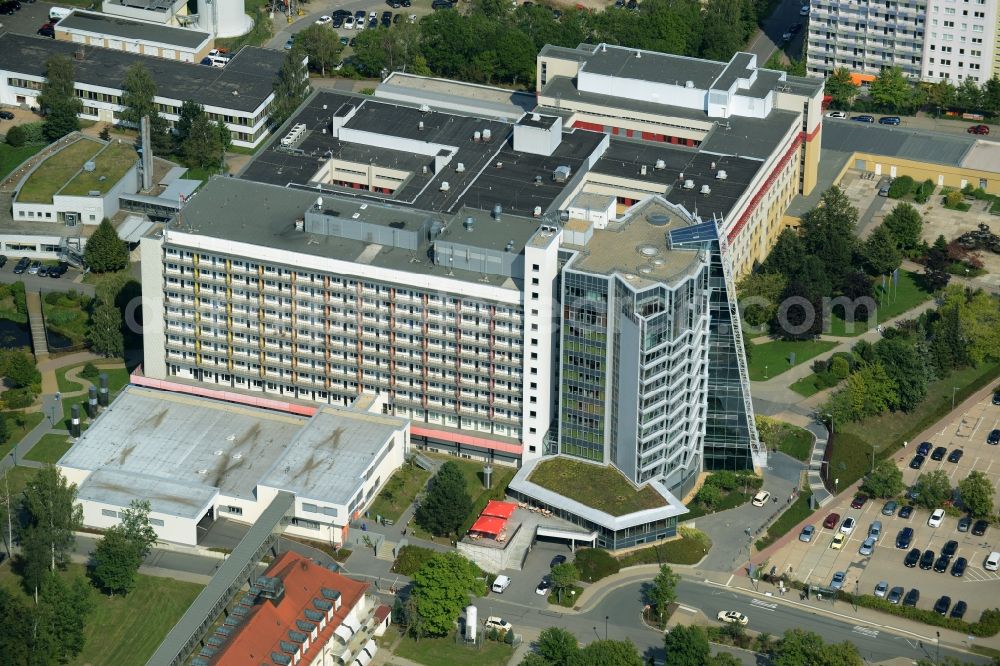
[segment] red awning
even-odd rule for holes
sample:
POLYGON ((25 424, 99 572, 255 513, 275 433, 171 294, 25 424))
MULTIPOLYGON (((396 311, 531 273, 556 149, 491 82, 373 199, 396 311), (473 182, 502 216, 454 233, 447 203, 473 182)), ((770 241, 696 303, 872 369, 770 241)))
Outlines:
POLYGON ((506 520, 499 518, 485 515, 479 517, 469 531, 496 536, 500 534, 504 529, 506 524, 506 520))
POLYGON ((517 507, 516 505, 512 503, 494 500, 490 500, 481 515, 509 519, 513 514, 517 507))

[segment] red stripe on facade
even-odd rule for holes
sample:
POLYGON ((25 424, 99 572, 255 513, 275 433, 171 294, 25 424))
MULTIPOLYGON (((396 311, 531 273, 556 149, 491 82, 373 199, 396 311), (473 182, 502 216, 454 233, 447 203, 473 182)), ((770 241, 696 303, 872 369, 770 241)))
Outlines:
POLYGON ((727 236, 729 242, 732 243, 740 233, 755 211, 763 198, 771 189, 781 173, 795 153, 805 138, 805 132, 800 132, 796 137, 791 145, 774 168, 765 182, 757 191, 747 207, 727 236))

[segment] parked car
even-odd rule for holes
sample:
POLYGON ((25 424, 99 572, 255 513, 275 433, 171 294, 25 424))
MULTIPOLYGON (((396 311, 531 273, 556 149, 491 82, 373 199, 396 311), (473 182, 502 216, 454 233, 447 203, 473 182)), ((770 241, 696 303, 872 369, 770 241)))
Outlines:
POLYGON ((844 534, 848 535, 852 533, 856 525, 856 520, 852 517, 846 517, 841 525, 840 530, 844 534))
POLYGON ((881 598, 885 598, 888 592, 888 585, 887 581, 881 581, 874 587, 874 596, 881 598))
POLYGON ((744 626, 748 624, 748 617, 745 615, 737 611, 720 611, 717 616, 718 621, 732 624, 736 624, 744 626))
POLYGON ((55 37, 54 29, 54 25, 51 23, 44 23, 37 31, 38 35, 51 38, 55 37))
POLYGON ((13 274, 22 274, 26 271, 30 264, 30 260, 27 257, 20 259, 13 270, 13 274))
POLYGON ((800 16, 808 16, 809 14, 810 9, 808 5, 803 5, 800 9, 800 13, 799 11, 800 16))
POLYGON ((760 491, 753 497, 752 502, 753 506, 761 507, 765 505, 770 497, 770 493, 767 491, 760 491))
POLYGON ((958 557, 955 561, 951 569, 951 575, 955 577, 963 577, 966 570, 968 563, 967 559, 963 557, 958 557))
POLYGON ((920 454, 916 454, 908 465, 912 469, 919 470, 923 465, 925 460, 925 456, 920 454))
POLYGON ((290 50, 293 48, 294 42, 294 37, 289 37, 286 41, 284 48, 286 50, 290 50))
POLYGON ((37 272, 38 277, 48 277, 49 271, 49 266, 45 265, 41 265, 37 272))
POLYGON ((946 595, 942 595, 937 601, 934 605, 933 610, 942 616, 946 615, 951 605, 951 598, 946 595))
POLYGON ((931 455, 931 461, 939 461, 943 459, 947 453, 947 448, 942 446, 936 447, 931 455))
POLYGON ((991 131, 987 125, 980 124, 971 126, 966 131, 971 134, 982 135, 988 135, 991 131))
POLYGON ((31 275, 36 275, 41 267, 41 262, 36 260, 31 262, 28 268, 28 273, 31 275))
POLYGON ((332 23, 332 17, 327 15, 321 15, 314 23, 317 25, 328 25, 332 23))
POLYGON ((537 586, 535 592, 539 595, 547 595, 552 586, 551 576, 545 574, 537 586))
POLYGON ((806 525, 801 531, 799 535, 799 541, 808 543, 812 541, 815 531, 815 527, 812 525, 806 525))
POLYGON ((867 537, 864 541, 859 549, 859 554, 863 556, 871 556, 874 550, 877 540, 871 537, 867 537))
POLYGON ((433 10, 445 9, 449 9, 453 7, 451 0, 433 0, 432 5, 433 10))
POLYGON ((925 456, 930 452, 933 446, 931 442, 924 441, 919 444, 916 450, 916 453, 925 456))
POLYGON ((343 25, 345 18, 344 16, 336 14, 332 14, 332 19, 331 28, 335 29, 339 29, 343 27, 343 25))
POLYGON ((788 27, 788 31, 794 34, 798 33, 802 30, 803 26, 801 22, 797 22, 788 27))
POLYGON ((826 117, 831 118, 842 119, 846 119, 849 115, 843 111, 831 111, 826 113, 826 117))
POLYGON ((793 33, 785 31, 781 36, 781 41, 784 42, 789 42, 794 37, 793 33))
POLYGON ((970 516, 964 515, 959 519, 958 523, 957 528, 959 532, 968 532, 971 526, 972 520, 970 516))
POLYGON ((947 461, 950 463, 958 463, 964 455, 964 451, 961 449, 955 449, 947 456, 947 461))
POLYGON ((882 515, 888 516, 892 516, 895 514, 898 504, 895 500, 891 500, 885 503, 881 511, 882 515))
POLYGON ((944 509, 935 509, 932 513, 928 519, 928 526, 935 528, 939 527, 942 523, 945 513, 944 509))
POLYGON ((886 598, 889 603, 896 605, 900 603, 902 598, 904 594, 905 589, 899 585, 895 587, 891 588, 886 598))
POLYGON ((996 445, 1000 444, 1000 429, 993 429, 989 434, 987 439, 987 443, 991 445, 996 445))
POLYGON ((565 555, 558 554, 553 557, 550 562, 550 569, 558 565, 563 564, 568 560, 565 555))
POLYGON ((56 266, 50 268, 48 275, 51 278, 57 279, 62 277, 68 270, 69 266, 67 262, 61 262, 56 266))
POLYGON ((903 600, 902 605, 906 606, 915 607, 918 603, 920 594, 918 588, 913 588, 908 592, 903 600))
POLYGON ((351 30, 355 29, 355 19, 352 17, 346 17, 343 21, 343 28, 347 30, 351 30))
POLYGON ((914 508, 912 505, 905 505, 899 510, 898 517, 905 519, 909 519, 912 515, 914 508))
POLYGON ((954 619, 962 619, 967 610, 967 606, 966 602, 960 600, 953 606, 949 616, 954 619))
POLYGON ((919 561, 919 568, 923 570, 932 570, 935 559, 935 552, 927 548, 922 554, 919 561))
POLYGON ((997 571, 1000 566, 1000 552, 994 551, 988 555, 984 561, 984 569, 990 571, 997 571))
POLYGON ((845 534, 839 532, 835 534, 831 543, 831 548, 838 550, 842 548, 847 538, 845 534))
POLYGON ((933 567, 933 571, 937 573, 943 573, 947 570, 950 563, 950 558, 942 554, 938 556, 934 563, 933 567))
POLYGON ((989 525, 988 521, 984 520, 978 520, 972 525, 971 533, 976 536, 981 536, 985 535, 989 525))
POLYGON ((885 116, 878 119, 879 124, 897 126, 901 124, 901 119, 897 116, 885 116))
POLYGON ((876 541, 880 538, 882 530, 882 525, 881 521, 873 521, 870 525, 868 532, 868 537, 876 540, 876 541))
POLYGON ((955 540, 950 540, 945 543, 943 547, 941 553, 949 558, 953 557, 956 555, 958 547, 958 542, 955 540))
POLYGON ((996 392, 998 393, 994 393, 992 400, 992 404, 996 406, 1000 404, 1000 392, 996 392))
POLYGON ((497 616, 489 616, 485 622, 485 629, 496 629, 499 631, 508 632, 512 630, 513 628, 511 624, 505 620, 497 616))
POLYGON ((902 528, 896 538, 896 548, 901 549, 906 549, 910 547, 914 535, 914 531, 911 527, 902 528))
POLYGON ((827 529, 834 529, 840 521, 841 515, 836 513, 831 513, 824 519, 823 523, 823 527, 827 529))
POLYGON ((8 258, 4 255, 0 255, 0 268, 1 268, 7 264, 8 258))
POLYGON ((860 115, 856 116, 852 116, 851 120, 861 122, 873 124, 875 120, 874 116, 868 115, 860 115))
POLYGON ((864 494, 857 494, 852 501, 850 505, 852 509, 861 509, 865 504, 868 500, 868 496, 864 494))
POLYGON ((837 590, 842 589, 846 579, 846 573, 843 571, 837 571, 833 576, 831 582, 831 588, 837 590))

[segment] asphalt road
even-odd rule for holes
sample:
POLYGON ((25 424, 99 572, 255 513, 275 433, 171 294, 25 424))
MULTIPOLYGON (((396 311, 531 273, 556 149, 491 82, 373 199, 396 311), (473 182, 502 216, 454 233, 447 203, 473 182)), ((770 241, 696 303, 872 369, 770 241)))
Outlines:
POLYGON ((803 41, 808 31, 808 18, 799 15, 800 8, 808 1, 792 0, 784 0, 764 22, 761 29, 750 43, 748 51, 757 55, 757 66, 762 67, 782 43, 781 36, 792 24, 801 23, 803 28, 796 34, 788 45, 788 53, 797 54, 802 52, 803 41))

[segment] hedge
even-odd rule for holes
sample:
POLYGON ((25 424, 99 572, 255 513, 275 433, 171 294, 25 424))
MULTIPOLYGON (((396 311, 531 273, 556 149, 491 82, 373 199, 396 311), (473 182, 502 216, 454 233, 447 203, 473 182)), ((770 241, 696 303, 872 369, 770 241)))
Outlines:
POLYGON ((888 197, 895 199, 899 199, 907 195, 913 190, 915 183, 912 177, 904 175, 893 180, 888 192, 888 197))

